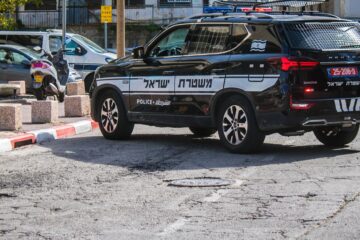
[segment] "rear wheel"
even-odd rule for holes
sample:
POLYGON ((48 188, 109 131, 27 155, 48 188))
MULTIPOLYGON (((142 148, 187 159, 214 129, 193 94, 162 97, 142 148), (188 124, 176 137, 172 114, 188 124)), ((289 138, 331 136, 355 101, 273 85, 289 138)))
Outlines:
POLYGON ((244 97, 238 96, 234 96, 229 98, 223 103, 219 109, 218 114, 218 132, 222 143, 230 152, 237 153, 247 153, 256 152, 263 143, 265 136, 258 128, 256 121, 255 116, 250 104, 244 97))
POLYGON ((60 92, 58 97, 58 101, 61 103, 64 102, 65 97, 65 93, 64 92, 60 92))
POLYGON ((203 128, 193 127, 189 127, 190 131, 195 135, 193 136, 202 137, 207 137, 213 135, 218 130, 211 128, 203 128))
POLYGON ((332 127, 320 128, 316 130, 314 130, 314 133, 317 139, 322 143, 327 146, 332 147, 342 147, 352 142, 356 137, 358 133, 359 129, 359 125, 355 126, 357 127, 346 129, 338 127, 332 127))
POLYGON ((99 119, 100 130, 105 138, 110 139, 127 139, 131 136, 134 126, 135 125, 127 120, 126 111, 124 107, 120 96, 114 90, 109 90, 102 94, 96 106, 98 115, 97 119, 99 119))
POLYGON ((39 89, 34 89, 33 92, 37 100, 46 100, 46 95, 43 89, 41 88, 39 89))

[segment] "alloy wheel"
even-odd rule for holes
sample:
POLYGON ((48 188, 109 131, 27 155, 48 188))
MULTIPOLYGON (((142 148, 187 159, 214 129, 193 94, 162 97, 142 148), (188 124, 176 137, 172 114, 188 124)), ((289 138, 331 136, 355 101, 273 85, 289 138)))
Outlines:
POLYGON ((102 105, 101 112, 101 122, 103 127, 106 132, 110 133, 114 132, 118 124, 119 116, 118 106, 117 105, 114 99, 110 98, 106 98, 102 105))
POLYGON ((230 144, 234 145, 238 145, 242 143, 246 136, 248 131, 248 121, 247 116, 243 108, 237 105, 231 105, 224 113, 222 125, 223 125, 223 132, 226 139, 230 144))

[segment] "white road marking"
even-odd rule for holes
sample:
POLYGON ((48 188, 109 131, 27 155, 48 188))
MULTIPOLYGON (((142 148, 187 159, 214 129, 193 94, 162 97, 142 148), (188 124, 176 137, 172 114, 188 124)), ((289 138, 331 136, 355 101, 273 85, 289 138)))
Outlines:
POLYGON ((189 219, 181 218, 180 218, 173 223, 167 226, 162 232, 157 235, 160 236, 166 236, 170 234, 174 233, 183 227, 188 220, 189 219))
POLYGON ((290 139, 288 140, 287 140, 283 143, 286 145, 290 145, 296 142, 295 141, 294 139, 290 139))
POLYGON ((216 202, 223 196, 230 191, 227 189, 221 189, 217 191, 216 191, 209 196, 206 197, 202 199, 202 202, 216 202))

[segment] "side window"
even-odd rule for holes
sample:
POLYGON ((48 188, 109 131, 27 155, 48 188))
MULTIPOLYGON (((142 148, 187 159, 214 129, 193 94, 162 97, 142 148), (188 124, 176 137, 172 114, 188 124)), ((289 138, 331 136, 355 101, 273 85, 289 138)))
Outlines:
POLYGON ((73 55, 78 56, 83 55, 80 53, 85 51, 82 51, 82 47, 74 41, 72 39, 68 38, 67 37, 65 44, 66 55, 73 55), (78 50, 81 49, 80 51, 78 50))
POLYGON ((7 39, 7 35, 0 35, 0 44, 6 44, 7 39))
POLYGON ((282 51, 281 44, 278 39, 274 26, 268 25, 267 26, 263 25, 255 25, 247 27, 251 35, 237 50, 238 53, 250 54, 265 53, 281 53, 282 51))
POLYGON ((4 64, 8 64, 9 56, 6 50, 4 49, 0 49, 0 63, 4 64))
POLYGON ((235 24, 232 26, 232 30, 231 35, 229 39, 228 46, 228 50, 232 49, 236 47, 243 41, 248 37, 249 33, 246 28, 244 24, 235 24))
POLYGON ((187 54, 198 54, 217 53, 227 51, 230 47, 229 45, 231 27, 228 25, 197 25, 194 30, 191 30, 187 50, 187 54))
POLYGON ((22 64, 23 61, 28 60, 25 56, 17 52, 12 52, 13 62, 13 64, 22 64))
MULTIPOLYGON (((65 49, 66 50, 65 55, 67 55, 78 56, 83 55, 84 52, 82 47, 70 38, 66 36, 65 49), (80 52, 79 50, 80 48, 80 52)), ((62 36, 50 36, 49 39, 50 51, 53 53, 58 51, 62 46, 62 36)))
POLYGON ((38 35, 8 35, 7 42, 7 44, 21 45, 22 46, 32 49, 35 47, 42 47, 43 39, 43 37, 38 35))
POLYGON ((184 28, 180 28, 176 29, 165 36, 148 51, 150 57, 156 57, 173 56, 182 55, 184 50, 187 36, 189 31, 189 27, 182 27, 184 28))
POLYGON ((50 36, 49 39, 49 46, 51 53, 57 52, 61 47, 62 45, 62 37, 60 36, 50 36))

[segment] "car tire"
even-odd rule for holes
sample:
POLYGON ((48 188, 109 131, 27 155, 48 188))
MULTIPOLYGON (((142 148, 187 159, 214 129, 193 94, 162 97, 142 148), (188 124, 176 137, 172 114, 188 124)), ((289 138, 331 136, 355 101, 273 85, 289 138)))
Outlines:
POLYGON ((33 92, 37 100, 46 100, 47 97, 46 96, 43 89, 34 89, 33 92))
POLYGON ((257 124, 254 112, 248 100, 241 96, 232 96, 224 101, 224 102, 220 107, 217 113, 218 119, 217 118, 218 131, 221 143, 231 152, 234 153, 253 153, 258 151, 260 146, 263 144, 265 138, 265 134, 260 131, 257 124))
POLYGON ((216 134, 217 129, 209 128, 190 127, 189 126, 189 130, 192 132, 194 136, 199 137, 208 137, 214 134, 215 132, 216 134))
POLYGON ((348 144, 352 142, 357 136, 359 129, 359 125, 358 125, 353 128, 348 129, 344 129, 331 127, 321 128, 314 130, 314 133, 317 139, 326 146, 331 147, 343 147, 348 144))
POLYGON ((106 139, 119 140, 124 140, 129 139, 132 133, 134 126, 134 124, 128 121, 125 108, 124 109, 123 103, 119 94, 112 90, 108 90, 101 95, 96 107, 97 113, 98 114, 97 119, 99 120, 99 124, 102 134, 106 139))

